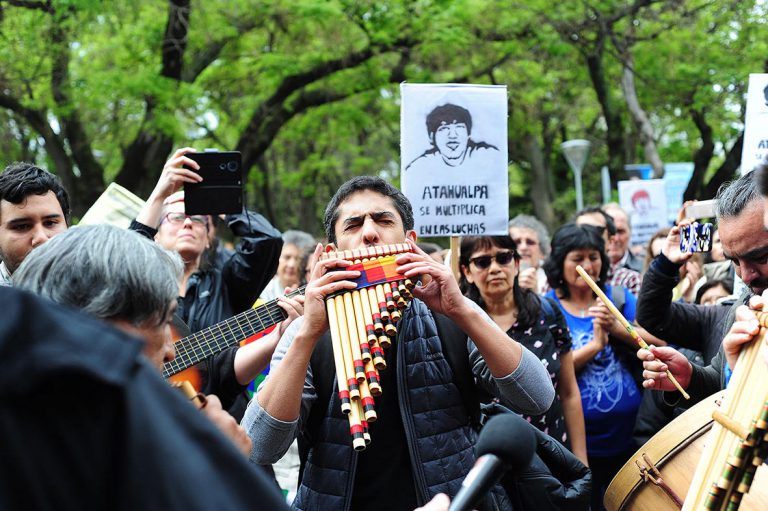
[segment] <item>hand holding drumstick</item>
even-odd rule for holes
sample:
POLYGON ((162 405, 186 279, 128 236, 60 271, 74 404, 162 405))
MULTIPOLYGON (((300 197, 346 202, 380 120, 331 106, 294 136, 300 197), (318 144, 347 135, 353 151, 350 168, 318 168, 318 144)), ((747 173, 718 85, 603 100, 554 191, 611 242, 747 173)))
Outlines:
MULTIPOLYGON (((630 335, 638 344, 642 348, 648 350, 649 346, 640 336, 633 327, 615 306, 589 275, 585 271, 579 264, 575 269, 579 274, 608 308, 608 309, 627 331, 630 335)), ((667 368, 666 375, 669 380, 683 396, 686 400, 691 398, 667 368)))

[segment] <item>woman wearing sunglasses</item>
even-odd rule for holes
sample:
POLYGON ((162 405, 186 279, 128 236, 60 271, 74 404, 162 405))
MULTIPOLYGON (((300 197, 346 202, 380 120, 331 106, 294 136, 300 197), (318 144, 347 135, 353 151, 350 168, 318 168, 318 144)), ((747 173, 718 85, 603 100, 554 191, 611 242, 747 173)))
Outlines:
POLYGON ((630 372, 628 363, 616 351, 622 343, 635 346, 627 333, 575 270, 579 264, 605 292, 630 322, 634 322, 636 299, 628 289, 606 285, 609 263, 601 230, 589 225, 565 224, 552 237, 552 251, 544 266, 551 289, 545 297, 554 299, 562 311, 568 324, 573 342, 573 358, 584 414, 589 465, 592 471, 592 511, 603 509, 602 499, 607 485, 635 450, 632 433, 641 399, 641 392, 630 372))
POLYGON ((551 301, 544 303, 532 290, 521 287, 518 280, 520 257, 517 252, 515 242, 508 236, 478 236, 462 238, 460 262, 461 269, 460 286, 465 295, 480 305, 507 334, 537 355, 548 370, 556 393, 556 398, 547 413, 539 416, 524 416, 528 421, 569 448, 583 463, 587 464, 587 458, 584 423, 579 392, 575 377, 570 336, 564 318, 558 307, 551 301))

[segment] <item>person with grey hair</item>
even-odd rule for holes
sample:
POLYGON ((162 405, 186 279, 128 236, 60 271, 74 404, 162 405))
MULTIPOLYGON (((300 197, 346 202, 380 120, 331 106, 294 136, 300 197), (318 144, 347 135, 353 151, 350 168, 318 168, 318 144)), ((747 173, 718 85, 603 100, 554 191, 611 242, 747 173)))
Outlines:
POLYGON ((175 298, 182 267, 180 258, 135 233, 107 225, 93 225, 67 230, 29 255, 12 277, 14 285, 50 299, 55 302, 77 308, 95 317, 112 322, 115 326, 146 339, 144 353, 158 369, 174 357, 173 341, 170 330, 175 304, 175 298))
MULTIPOLYGON (((172 330, 178 285, 183 269, 180 257, 134 232, 107 225, 94 225, 74 228, 58 235, 31 253, 13 275, 14 287, 35 293, 59 304, 76 308, 92 316, 108 322, 120 330, 144 340, 143 353, 160 372, 164 363, 174 359, 172 330)), ((217 397, 212 395, 206 398, 206 405, 202 410, 246 455, 250 453, 251 441, 230 415, 224 412, 217 397)))
POLYGON ((631 231, 630 218, 626 211, 618 204, 614 202, 603 206, 603 210, 612 217, 616 228, 616 234, 611 237, 607 246, 607 251, 614 273, 619 268, 625 268, 642 274, 643 269, 643 263, 642 259, 636 256, 629 250, 631 238, 631 231))
POLYGON ((509 234, 517 246, 517 251, 521 258, 520 266, 519 283, 521 287, 534 290, 538 294, 544 294, 549 288, 545 272, 541 266, 550 252, 550 238, 546 226, 535 217, 527 215, 519 214, 509 221, 509 234))
MULTIPOLYGON (((4 439, 0 461, 0 509, 49 509, 70 510, 93 509, 163 509, 168 511, 253 508, 255 502, 264 509, 285 509, 279 491, 210 421, 164 381, 142 353, 146 343, 94 317, 23 290, 0 285, 0 303, 4 304, 0 321, 0 352, 3 358, 3 369, 0 373, 0 436, 4 439)), ((134 315, 119 293, 113 293, 114 307, 104 293, 82 290, 95 296, 99 310, 107 314, 119 313, 130 322, 146 316, 151 326, 162 313, 149 311, 144 304, 134 303, 141 312, 134 315)), ((165 282, 176 270, 162 262, 164 268, 143 281, 165 282)), ((31 263, 47 244, 32 251, 23 263, 31 263)), ((114 289, 117 285, 91 280, 93 287, 114 289)), ((65 259, 69 254, 62 241, 55 250, 65 259)), ((60 278, 56 273, 35 273, 42 278, 60 278)), ((60 266, 53 257, 46 257, 46 265, 60 266)), ((165 293, 160 284, 154 297, 160 299, 165 293)), ((60 268, 74 278, 77 269, 60 268)), ((69 243, 72 253, 83 248, 69 243)), ((131 246, 141 241, 130 235, 131 246)), ((70 281, 69 290, 82 286, 70 281)))
MULTIPOLYGON (((736 273, 749 288, 726 313, 721 312, 724 336, 719 350, 708 366, 702 368, 694 366, 678 351, 668 347, 639 350, 638 355, 644 362, 644 387, 656 390, 670 391, 664 395, 664 402, 676 404, 681 396, 670 383, 664 372, 668 369, 692 397, 688 406, 724 387, 727 383, 742 345, 758 333, 758 324, 750 310, 743 306, 752 295, 761 295, 768 287, 768 233, 763 227, 763 200, 758 190, 755 171, 721 187, 717 194, 716 211, 725 257, 734 262, 736 273)), ((681 254, 679 249, 680 225, 672 228, 662 253, 652 264, 660 273, 670 276, 691 254, 681 254)), ((701 310, 681 309, 672 304, 676 311, 676 318, 671 318, 683 329, 703 319, 701 310)), ((691 348, 698 347, 683 344, 670 336, 669 340, 691 348)))
POLYGON ((297 230, 286 230, 282 235, 283 243, 276 274, 258 298, 265 301, 271 300, 285 294, 286 288, 295 289, 299 286, 304 270, 301 266, 302 259, 307 252, 311 252, 315 247, 317 243, 313 236, 308 233, 297 230))

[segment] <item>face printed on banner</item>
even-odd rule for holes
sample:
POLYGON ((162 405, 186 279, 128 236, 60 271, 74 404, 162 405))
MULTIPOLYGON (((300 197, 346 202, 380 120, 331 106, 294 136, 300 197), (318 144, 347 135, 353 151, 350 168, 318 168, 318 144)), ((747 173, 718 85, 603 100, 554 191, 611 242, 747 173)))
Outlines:
POLYGON ((433 143, 437 148, 446 163, 452 166, 461 165, 466 151, 469 138, 469 131, 465 123, 453 121, 449 123, 444 122, 435 130, 433 143))

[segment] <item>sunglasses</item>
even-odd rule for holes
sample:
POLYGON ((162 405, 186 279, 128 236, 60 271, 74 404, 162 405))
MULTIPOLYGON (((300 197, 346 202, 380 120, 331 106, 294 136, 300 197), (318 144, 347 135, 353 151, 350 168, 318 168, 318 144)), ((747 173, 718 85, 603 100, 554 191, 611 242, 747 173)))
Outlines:
POLYGON ((484 270, 490 267, 493 259, 495 259, 498 265, 503 266, 510 264, 513 260, 517 258, 517 253, 513 251, 499 251, 493 256, 487 255, 470 258, 469 263, 475 265, 479 270, 484 270))

